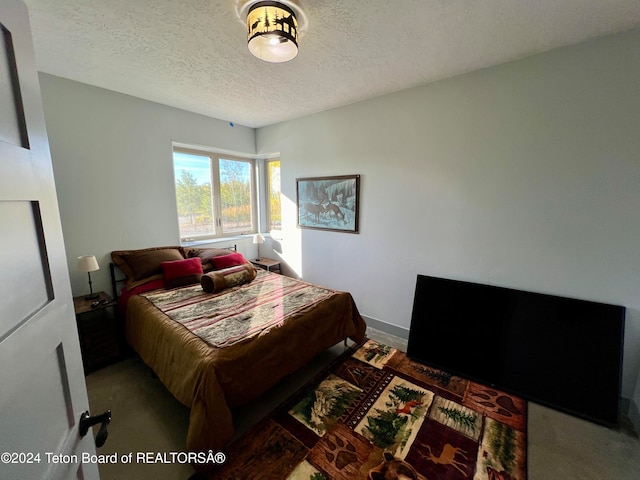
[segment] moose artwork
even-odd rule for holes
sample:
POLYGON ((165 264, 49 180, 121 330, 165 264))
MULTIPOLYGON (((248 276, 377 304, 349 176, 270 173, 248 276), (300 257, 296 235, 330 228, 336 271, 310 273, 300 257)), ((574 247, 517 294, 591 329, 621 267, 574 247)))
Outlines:
POLYGON ((338 231, 352 233, 358 233, 359 175, 346 175, 342 176, 303 178, 298 178, 296 182, 298 215, 298 227, 305 228, 338 231))

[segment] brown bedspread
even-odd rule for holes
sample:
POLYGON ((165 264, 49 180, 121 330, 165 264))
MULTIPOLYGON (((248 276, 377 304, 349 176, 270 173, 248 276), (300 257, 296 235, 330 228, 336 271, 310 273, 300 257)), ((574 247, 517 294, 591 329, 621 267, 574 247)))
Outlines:
MULTIPOLYGON (((346 338, 359 342, 363 340, 366 326, 349 293, 321 289, 327 292, 326 298, 294 309, 280 320, 251 333, 248 337, 235 340, 223 348, 212 346, 158 309, 149 299, 139 295, 132 296, 127 305, 126 324, 126 339, 146 364, 152 368, 170 392, 182 403, 191 408, 190 421, 186 446, 189 451, 217 450, 222 448, 233 435, 233 423, 230 409, 250 402, 287 375, 301 367, 317 354, 346 338)), ((256 297, 252 300, 244 294, 255 286, 253 282, 212 294, 202 293, 203 300, 218 296, 222 303, 235 296, 245 303, 265 303, 256 297)), ((306 286, 310 284, 260 270, 257 280, 270 276, 282 279, 282 283, 294 281, 306 286)))

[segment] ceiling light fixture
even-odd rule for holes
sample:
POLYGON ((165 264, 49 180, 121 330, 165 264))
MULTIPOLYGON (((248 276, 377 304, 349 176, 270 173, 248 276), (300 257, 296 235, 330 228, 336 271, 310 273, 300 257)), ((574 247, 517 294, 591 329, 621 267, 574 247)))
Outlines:
POLYGON ((260 1, 250 6, 246 18, 248 37, 248 48, 253 55, 262 60, 274 63, 286 62, 295 58, 298 53, 298 20, 295 11, 283 2, 269 1, 260 1))

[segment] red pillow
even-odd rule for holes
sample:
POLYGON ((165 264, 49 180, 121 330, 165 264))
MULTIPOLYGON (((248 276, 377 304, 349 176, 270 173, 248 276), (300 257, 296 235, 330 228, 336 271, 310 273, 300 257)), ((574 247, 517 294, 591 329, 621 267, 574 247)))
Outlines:
POLYGON ((165 288, 168 289, 199 283, 203 272, 201 261, 199 257, 191 258, 180 260, 162 262, 160 265, 163 272, 165 283, 165 288))
POLYGON ((221 269, 244 264, 246 261, 244 257, 241 253, 231 253, 233 254, 224 255, 213 257, 210 260, 213 265, 214 269, 218 270, 221 269))

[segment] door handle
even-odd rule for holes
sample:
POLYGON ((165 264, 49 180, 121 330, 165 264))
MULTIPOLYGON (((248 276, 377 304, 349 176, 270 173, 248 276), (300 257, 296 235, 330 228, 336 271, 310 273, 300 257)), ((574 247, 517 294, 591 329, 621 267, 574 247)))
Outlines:
POLYGON ((89 411, 86 411, 80 416, 79 429, 80 436, 84 437, 89 432, 89 428, 101 422, 101 426, 97 435, 96 434, 95 443, 96 447, 99 448, 103 446, 107 439, 108 435, 107 427, 111 419, 111 411, 109 410, 99 415, 91 416, 90 415, 89 411))

